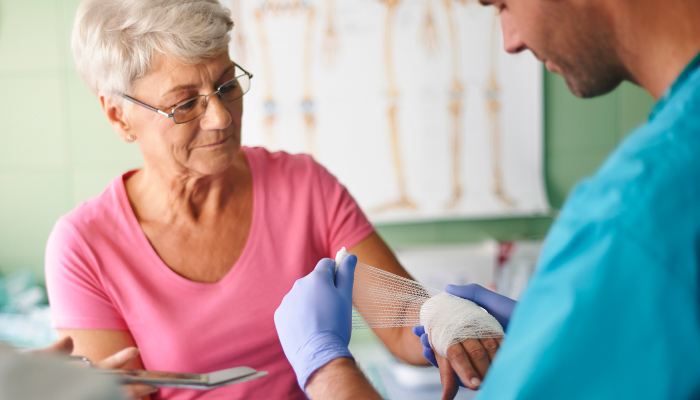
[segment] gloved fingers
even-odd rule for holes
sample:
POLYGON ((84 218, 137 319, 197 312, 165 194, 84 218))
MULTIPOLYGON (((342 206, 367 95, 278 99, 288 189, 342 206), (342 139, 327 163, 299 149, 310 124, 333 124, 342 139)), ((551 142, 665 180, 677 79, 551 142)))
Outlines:
POLYGON ((420 338, 422 344, 424 348, 432 349, 431 344, 429 340, 428 334, 424 333, 420 338))
POLYGON ((438 354, 436 358, 439 370, 441 381, 443 387, 442 400, 451 400, 455 398, 459 388, 459 381, 449 361, 438 354))
MULTIPOLYGON (((452 345, 447 350, 447 360, 463 384, 473 390, 478 390, 486 370, 489 364, 488 357, 485 351, 477 339, 467 339, 464 342, 452 345), (481 348, 482 356, 478 357, 478 353, 473 356, 479 362, 475 362, 469 352, 476 352, 473 341, 481 348), (469 351, 463 344, 468 341, 469 351), (483 370, 483 375, 481 375, 479 370, 483 370)), ((439 361, 440 355, 436 354, 439 365, 442 366, 439 361)))
POLYGON ((329 280, 330 282, 334 282, 335 268, 335 261, 329 258, 324 258, 319 261, 314 269, 313 273, 325 280, 329 280))
POLYGON ((431 346, 428 335, 425 333, 423 333, 420 338, 421 343, 424 347, 422 352, 424 356, 433 366, 438 367, 437 360, 436 362, 435 354, 431 346))
POLYGON ((517 302, 507 297, 494 292, 476 284, 470 284, 462 286, 448 285, 444 288, 450 294, 470 300, 482 307, 493 316, 494 316, 506 331, 513 310, 517 302))
POLYGON ((445 291, 450 294, 473 301, 480 305, 476 300, 478 296, 482 290, 489 290, 477 284, 459 285, 455 285, 449 284, 445 286, 445 291))
POLYGON ((500 343, 494 338, 483 338, 479 340, 483 348, 485 349, 487 354, 490 361, 493 362, 493 361, 500 346, 500 343))
POLYGON ((352 297, 354 277, 357 261, 357 256, 350 254, 343 259, 340 264, 336 273, 335 280, 335 284, 341 293, 345 294, 348 298, 352 297))
POLYGON ((501 308, 506 305, 510 305, 512 309, 517 302, 516 301, 476 284, 471 284, 460 286, 447 284, 445 288, 446 292, 450 294, 470 300, 488 310, 492 308, 496 309, 501 308))
POLYGON ((420 338, 425 332, 425 330, 423 326, 419 325, 420 326, 414 326, 412 329, 413 333, 420 338))
POLYGON ((438 368, 438 365, 434 351, 430 348, 423 348, 422 353, 425 359, 426 358, 434 367, 438 368))

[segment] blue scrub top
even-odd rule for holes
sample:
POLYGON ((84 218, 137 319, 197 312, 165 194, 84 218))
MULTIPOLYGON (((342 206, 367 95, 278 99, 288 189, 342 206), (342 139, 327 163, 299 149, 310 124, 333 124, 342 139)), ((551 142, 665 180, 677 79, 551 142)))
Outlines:
POLYGON ((568 399, 700 399, 700 54, 688 67, 655 107, 647 123, 639 128, 617 148, 594 176, 577 186, 548 234, 537 269, 510 322, 506 338, 483 384, 479 399, 568 399))

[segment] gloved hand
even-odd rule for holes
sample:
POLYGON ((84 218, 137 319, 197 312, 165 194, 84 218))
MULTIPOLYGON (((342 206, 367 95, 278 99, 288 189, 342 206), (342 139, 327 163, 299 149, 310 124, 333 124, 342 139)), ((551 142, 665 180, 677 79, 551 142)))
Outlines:
POLYGON ((506 331, 510 318, 517 301, 501 295, 483 287, 477 284, 462 285, 464 286, 448 285, 445 288, 446 292, 455 296, 470 300, 483 308, 497 320, 501 325, 504 331, 506 331))
MULTIPOLYGON (((501 325, 505 332, 512 312, 517 302, 511 299, 496 293, 476 284, 470 284, 465 286, 447 285, 445 289, 450 294, 470 300, 482 307, 493 316, 501 325)), ((434 366, 438 368, 438 362, 432 348, 427 334, 423 326, 417 326, 413 328, 413 333, 420 337, 421 343, 424 347, 423 352, 424 357, 434 366)), ((459 385, 465 387, 461 379, 459 379, 459 385)), ((469 385, 473 389, 479 385, 469 385)))
POLYGON ((352 296, 355 268, 358 259, 353 255, 349 255, 342 260, 334 278, 335 261, 330 259, 322 259, 310 274, 296 281, 292 289, 284 298, 274 315, 275 325, 285 354, 296 374, 300 387, 304 390, 309 377, 317 370, 335 358, 352 356, 348 348, 352 325, 352 296))
MULTIPOLYGON (((439 368, 434 352, 429 341, 429 339, 424 327, 425 326, 419 325, 421 326, 414 326, 412 330, 415 335, 419 337, 423 348, 422 354, 434 367, 439 368)), ((461 386, 465 386, 461 382, 460 383, 461 386)))

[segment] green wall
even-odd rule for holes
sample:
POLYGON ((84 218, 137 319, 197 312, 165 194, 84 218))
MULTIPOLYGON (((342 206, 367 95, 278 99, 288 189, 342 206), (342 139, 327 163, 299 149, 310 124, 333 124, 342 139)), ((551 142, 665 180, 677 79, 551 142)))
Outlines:
MULTIPOLYGON (((72 22, 79 0, 0 0, 0 139, 0 274, 27 268, 42 274, 45 242, 56 220, 81 202, 101 192, 111 179, 127 169, 138 167, 143 162, 135 145, 127 145, 117 138, 103 116, 99 104, 74 69, 69 46, 72 22)), ((545 168, 548 193, 553 206, 559 208, 574 182, 594 170, 627 132, 646 118, 653 100, 640 89, 628 84, 599 99, 583 101, 570 96, 561 77, 547 73, 545 77, 545 168)), ((380 233, 393 245, 456 243, 480 240, 490 237, 499 239, 542 238, 551 223, 551 218, 513 218, 496 220, 458 221, 380 226, 380 233)))
POLYGON ((139 166, 142 162, 138 148, 121 143, 106 121, 95 97, 75 71, 70 50, 70 31, 79 0, 0 0, 0 274, 28 267, 43 275, 43 257, 46 240, 56 220, 81 202, 101 192, 109 181, 125 169, 139 166))

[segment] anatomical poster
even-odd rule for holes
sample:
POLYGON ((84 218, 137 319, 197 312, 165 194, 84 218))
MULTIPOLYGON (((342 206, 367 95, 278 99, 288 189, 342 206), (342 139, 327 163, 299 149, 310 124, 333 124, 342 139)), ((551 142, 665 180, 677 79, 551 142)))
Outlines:
POLYGON ((535 215, 548 213, 543 174, 542 67, 530 53, 508 54, 504 51, 498 16, 492 7, 484 7, 472 0, 220 0, 233 11, 235 27, 232 33, 231 53, 233 60, 254 74, 250 92, 244 97, 243 144, 312 155, 344 184, 373 222, 392 222, 535 215))

